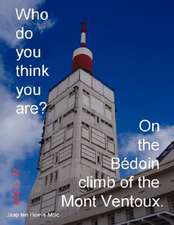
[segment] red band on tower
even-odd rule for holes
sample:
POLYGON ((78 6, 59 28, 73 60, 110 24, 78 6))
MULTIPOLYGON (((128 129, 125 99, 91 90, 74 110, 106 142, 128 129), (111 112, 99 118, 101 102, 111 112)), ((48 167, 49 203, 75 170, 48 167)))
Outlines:
POLYGON ((73 70, 75 70, 79 68, 83 69, 90 72, 92 71, 92 65, 93 55, 91 51, 86 47, 86 37, 87 27, 86 22, 83 22, 81 25, 81 47, 75 50, 73 54, 73 70))

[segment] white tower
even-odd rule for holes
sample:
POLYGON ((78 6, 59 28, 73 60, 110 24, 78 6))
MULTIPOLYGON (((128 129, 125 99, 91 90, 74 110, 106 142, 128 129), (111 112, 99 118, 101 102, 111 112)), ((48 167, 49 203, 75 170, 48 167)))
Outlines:
MULTIPOLYGON (((119 178, 119 172, 111 171, 111 158, 117 155, 117 149, 115 111, 114 92, 100 81, 95 78, 92 74, 92 61, 93 57, 92 53, 86 46, 86 26, 83 22, 81 32, 81 47, 75 50, 73 54, 73 72, 51 90, 49 94, 48 105, 44 127, 43 138, 41 146, 41 151, 39 163, 39 172, 31 193, 27 211, 32 212, 44 213, 61 211, 61 194, 69 195, 73 193, 76 197, 90 190, 88 189, 80 189, 78 182, 82 178, 89 176, 106 179, 110 177, 117 179, 119 178)), ((35 224, 30 218, 26 224, 35 224)))

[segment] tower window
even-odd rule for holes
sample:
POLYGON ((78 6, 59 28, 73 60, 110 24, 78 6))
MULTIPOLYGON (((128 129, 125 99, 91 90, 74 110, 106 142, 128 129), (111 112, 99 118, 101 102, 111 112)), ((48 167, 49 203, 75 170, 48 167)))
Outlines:
POLYGON ((50 141, 51 137, 49 137, 45 139, 45 144, 48 144, 50 141))
POLYGON ((66 184, 68 185, 65 185, 59 188, 59 192, 63 192, 69 190, 70 188, 70 184, 66 184))
POLYGON ((95 173, 95 179, 98 179, 99 177, 99 172, 97 170, 95 173))
POLYGON ((134 209, 131 207, 127 207, 126 210, 126 216, 127 220, 135 219, 134 218, 134 209))
POLYGON ((54 180, 56 182, 58 178, 58 171, 55 171, 55 175, 54 180))
POLYGON ((98 225, 98 223, 97 219, 93 220, 92 221, 92 225, 98 225))
POLYGON ((87 123, 83 122, 82 123, 82 124, 84 127, 89 128, 89 125, 87 123))
POLYGON ((90 95, 88 91, 87 93, 87 91, 83 89, 83 93, 87 95, 90 95))
POLYGON ((68 123, 67 128, 69 128, 73 127, 74 122, 73 124, 73 122, 69 124, 68 123))
POLYGON ((58 156, 58 152, 56 155, 55 162, 57 165, 59 157, 58 156))
POLYGON ((47 109, 48 109, 49 112, 53 110, 55 107, 55 105, 48 105, 47 109))
POLYGON ((114 225, 115 223, 115 214, 114 213, 108 216, 108 224, 110 225, 114 225))
POLYGON ((100 156, 97 156, 97 161, 100 165, 100 156))
POLYGON ((53 179, 53 174, 51 172, 50 177, 50 185, 52 183, 53 179))
POLYGON ((74 90, 69 93, 69 97, 73 96, 75 94, 75 90, 74 90))
POLYGON ((97 163, 100 164, 101 164, 101 157, 100 153, 97 153, 97 163))
POLYGON ((109 105, 105 104, 105 108, 111 111, 112 111, 112 109, 109 105))
POLYGON ((102 119, 101 118, 101 122, 111 128, 113 128, 112 124, 111 124, 106 121, 102 119))
POLYGON ((97 117, 97 123, 101 122, 100 121, 99 117, 97 117))
POLYGON ((31 200, 32 205, 33 204, 37 204, 36 203, 40 202, 40 197, 37 197, 31 200))
POLYGON ((63 118, 67 117, 68 116, 72 113, 74 113, 74 109, 70 109, 69 111, 64 114, 63 113, 63 118))

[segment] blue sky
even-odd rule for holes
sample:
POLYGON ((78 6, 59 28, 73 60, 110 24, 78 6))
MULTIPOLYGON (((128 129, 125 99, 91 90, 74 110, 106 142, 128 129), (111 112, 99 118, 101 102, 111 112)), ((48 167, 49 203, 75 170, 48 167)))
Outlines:
MULTIPOLYGON (((158 122, 164 126, 168 125, 173 126, 173 115, 174 107, 173 100, 174 70, 174 5, 173 1, 141 1, 137 0, 95 1, 90 0, 84 3, 80 1, 48 1, 40 5, 40 9, 48 10, 51 20, 55 21, 55 25, 51 29, 47 30, 42 33, 36 32, 33 39, 24 43, 22 46, 32 48, 42 48, 42 59, 34 61, 31 59, 19 62, 25 64, 45 64, 49 66, 50 78, 44 79, 39 79, 34 82, 35 85, 41 85, 43 91, 41 97, 29 98, 33 102, 46 101, 49 89, 71 72, 71 63, 72 53, 75 48, 79 46, 80 34, 80 25, 81 21, 86 20, 88 25, 87 42, 88 47, 93 51, 94 57, 94 68, 93 72, 95 76, 114 89, 116 94, 117 126, 119 136, 126 134, 137 134, 138 122, 142 119, 146 118, 154 122, 158 122)), ((15 77, 16 55, 14 47, 9 45, 0 35, 0 50, 8 80, 1 80, 1 84, 12 94, 15 93, 15 85, 29 85, 33 84, 33 80, 23 78, 21 79, 15 77)), ((27 159, 16 163, 21 172, 21 180, 22 184, 21 197, 25 201, 34 181, 36 174, 36 167, 38 155, 38 148, 37 146, 33 154, 28 154, 27 159)))
MULTIPOLYGON (((51 78, 39 80, 44 88, 43 99, 47 97, 49 88, 66 75, 71 72, 71 62, 72 52, 79 44, 80 37, 79 32, 80 22, 85 19, 88 25, 88 34, 87 39, 89 48, 91 48, 94 54, 94 75, 116 90, 116 102, 118 113, 118 128, 120 132, 132 131, 136 129, 135 124, 141 117, 147 117, 165 124, 172 122, 172 99, 174 75, 173 77, 174 67, 173 63, 174 59, 174 33, 173 29, 174 21, 173 5, 171 1, 152 1, 106 1, 95 1, 97 2, 89 1, 85 6, 79 1, 68 2, 68 5, 56 1, 49 3, 43 4, 43 8, 49 11, 50 17, 56 19, 56 23, 54 27, 41 35, 36 33, 32 41, 26 42, 25 46, 29 47, 42 48, 43 57, 41 62, 46 64, 50 67, 51 78), (129 117, 131 120, 127 121, 129 117)), ((6 68, 14 74, 13 79, 15 80, 14 68, 16 63, 15 58, 16 57, 14 49, 9 49, 1 42, 1 50, 3 53, 6 68)), ((28 84, 32 81, 22 79, 22 83, 28 84)), ((32 59, 24 61, 27 64, 32 62, 32 59)))

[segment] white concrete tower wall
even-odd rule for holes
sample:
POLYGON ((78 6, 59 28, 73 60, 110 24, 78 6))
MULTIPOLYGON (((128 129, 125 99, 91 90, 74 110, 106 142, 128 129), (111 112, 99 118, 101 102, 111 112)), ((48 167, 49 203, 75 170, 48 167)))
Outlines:
MULTIPOLYGON (((86 46, 86 24, 82 22, 81 33, 81 49, 78 54, 73 56, 73 72, 62 81, 57 84, 49 93, 48 104, 41 143, 41 148, 39 162, 39 172, 31 193, 28 205, 28 211, 37 213, 62 212, 61 201, 61 196, 64 195, 68 197, 70 195, 78 196, 87 192, 91 191, 91 187, 80 188, 79 181, 88 177, 95 179, 108 179, 108 177, 118 179, 119 177, 119 171, 116 172, 111 170, 111 158, 117 156, 117 141, 115 113, 115 107, 114 92, 100 81, 92 76, 92 59, 94 58, 85 51, 92 53, 86 46)), ((65 217, 69 214, 73 215, 74 210, 66 209, 64 212, 65 217)), ((36 220, 31 218, 25 223, 28 225, 36 224, 36 220)), ((79 51, 78 48, 73 53, 79 51)), ((40 218, 39 223, 42 221, 40 218)))
POLYGON ((44 212, 49 212, 60 211, 60 199, 62 194, 70 194, 79 195, 87 191, 79 189, 78 181, 82 178, 89 176, 101 178, 113 177, 119 179, 119 171, 117 174, 110 169, 111 157, 117 155, 116 126, 115 125, 115 112, 114 95, 113 91, 104 85, 88 73, 83 70, 79 69, 68 77, 49 92, 48 106, 45 123, 40 157, 39 166, 39 173, 30 197, 29 211, 44 212))

